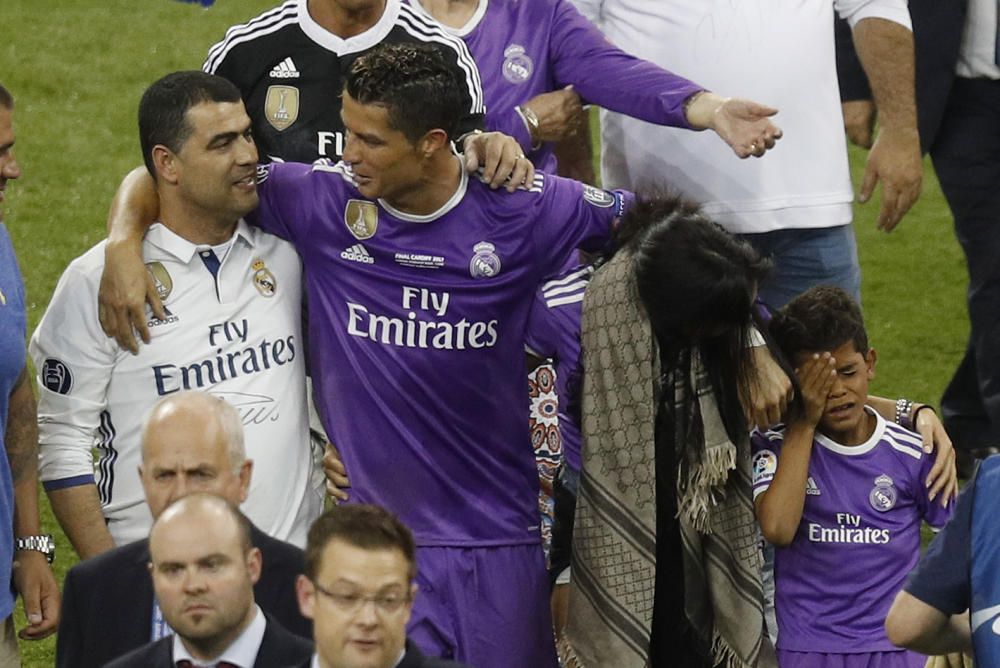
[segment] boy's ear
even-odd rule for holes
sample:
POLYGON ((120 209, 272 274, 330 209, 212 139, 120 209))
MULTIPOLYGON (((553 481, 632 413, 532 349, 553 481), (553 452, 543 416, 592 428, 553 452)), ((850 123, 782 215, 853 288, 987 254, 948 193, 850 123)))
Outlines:
POLYGON ((877 358, 877 354, 874 348, 870 348, 865 356, 866 365, 867 369, 867 373, 869 380, 874 378, 877 358))

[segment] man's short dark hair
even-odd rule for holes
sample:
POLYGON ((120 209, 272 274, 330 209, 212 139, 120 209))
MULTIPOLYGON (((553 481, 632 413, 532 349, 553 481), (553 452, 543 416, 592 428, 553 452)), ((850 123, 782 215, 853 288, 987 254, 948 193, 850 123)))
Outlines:
POLYGON ((13 110, 14 104, 13 96, 12 95, 7 88, 0 84, 0 107, 9 110, 7 111, 13 110))
POLYGON ((791 360, 797 353, 831 351, 851 341, 858 353, 865 354, 870 350, 860 306, 844 289, 833 286, 819 286, 810 289, 793 299, 775 314, 770 325, 770 332, 774 340, 787 358, 791 360))
POLYGON ((414 540, 411 532, 396 516, 379 506, 359 504, 338 506, 326 512, 314 521, 308 533, 304 568, 305 576, 314 581, 321 568, 323 551, 332 540, 338 539, 350 545, 367 550, 399 550, 404 556, 409 566, 409 579, 413 579, 416 573, 414 540))
POLYGON ((412 144, 431 129, 443 129, 452 139, 464 112, 461 91, 462 85, 455 68, 448 63, 438 48, 425 44, 381 44, 356 60, 346 78, 345 90, 355 101, 365 105, 379 105, 386 108, 391 127, 403 133, 412 144))
POLYGON ((156 174, 152 156, 152 148, 157 145, 165 146, 174 152, 178 152, 193 130, 186 118, 187 110, 203 102, 240 102, 241 98, 239 90, 230 82, 224 78, 199 71, 181 71, 166 75, 151 85, 144 93, 139 104, 138 119, 140 142, 146 167, 155 180, 156 174))

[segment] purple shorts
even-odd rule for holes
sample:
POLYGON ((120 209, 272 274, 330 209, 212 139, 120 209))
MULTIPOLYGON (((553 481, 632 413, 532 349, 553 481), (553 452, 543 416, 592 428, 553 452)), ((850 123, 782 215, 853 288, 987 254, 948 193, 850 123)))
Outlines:
POLYGON ((927 656, 905 650, 863 653, 842 654, 838 653, 798 652, 778 649, 777 654, 779 668, 923 668, 927 660, 927 656))
POLYGON ((513 666, 537 668, 558 668, 552 627, 547 576, 541 544, 529 545, 475 548, 443 547, 418 547, 417 552, 417 583, 419 588, 408 627, 408 636, 427 654, 466 663, 477 668, 509 668, 513 666))

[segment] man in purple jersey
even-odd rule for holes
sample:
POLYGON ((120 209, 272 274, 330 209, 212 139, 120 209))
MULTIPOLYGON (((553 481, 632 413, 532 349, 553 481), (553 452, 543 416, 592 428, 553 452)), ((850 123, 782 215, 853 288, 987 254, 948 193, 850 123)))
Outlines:
POLYGON ((343 99, 343 120, 349 131, 344 162, 337 165, 273 164, 261 170, 259 225, 293 241, 309 266, 311 368, 328 431, 340 448, 353 485, 353 501, 380 503, 396 512, 413 529, 418 543, 419 596, 411 623, 411 637, 428 651, 480 666, 555 666, 536 504, 537 484, 524 411, 510 411, 509 406, 524 405, 524 332, 532 295, 546 273, 577 246, 600 248, 630 197, 539 174, 529 188, 500 193, 467 176, 449 141, 460 114, 455 77, 434 49, 396 45, 381 47, 355 63, 343 99))
MULTIPOLYGON (((487 127, 515 137, 539 170, 555 172, 555 143, 574 131, 581 100, 652 123, 693 130, 691 120, 699 114, 696 105, 732 122, 758 122, 776 113, 775 109, 746 100, 702 95, 704 87, 627 53, 611 44, 568 0, 490 0, 409 0, 464 40, 483 75, 487 127)), ((723 123, 714 128, 739 157, 760 156, 781 133, 772 125, 767 134, 768 141, 754 147, 736 144, 723 123)))
POLYGON ((821 287, 808 290, 780 310, 769 325, 775 341, 797 368, 803 403, 782 428, 754 432, 752 469, 756 511, 765 538, 777 547, 775 562, 778 661, 783 668, 819 668, 876 666, 921 668, 926 658, 895 648, 885 635, 883 623, 890 605, 919 556, 921 519, 938 528, 949 519, 954 504, 942 505, 924 486, 933 461, 922 452, 920 436, 886 421, 865 405, 870 380, 874 375, 875 353, 869 346, 859 307, 841 288, 821 287))

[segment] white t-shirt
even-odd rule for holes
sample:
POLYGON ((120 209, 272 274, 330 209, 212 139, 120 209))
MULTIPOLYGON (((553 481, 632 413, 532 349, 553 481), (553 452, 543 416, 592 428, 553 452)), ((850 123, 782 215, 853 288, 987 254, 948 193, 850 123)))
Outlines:
POLYGON ((744 97, 779 108, 775 121, 785 132, 775 149, 760 159, 739 160, 714 133, 660 127, 602 110, 602 174, 605 187, 644 190, 653 187, 674 189, 703 204, 707 213, 734 233, 757 233, 788 228, 821 228, 850 223, 853 199, 836 74, 833 23, 834 6, 853 25, 862 18, 882 17, 910 27, 906 0, 755 0, 743 3, 726 0, 573 0, 586 16, 602 27, 608 38, 620 47, 724 95, 744 97))
POLYGON ((164 322, 149 316, 151 340, 136 356, 118 347, 100 328, 97 311, 97 293, 104 262, 103 241, 72 262, 62 276, 29 348, 39 374, 40 478, 48 489, 89 483, 94 473, 109 531, 118 545, 146 537, 152 522, 138 475, 141 423, 157 400, 181 389, 203 389, 232 403, 243 419, 247 456, 255 462, 249 496, 242 508, 255 525, 271 536, 302 546, 310 523, 322 510, 322 491, 310 482, 312 465, 306 406, 304 347, 301 332, 301 263, 292 245, 240 221, 214 281, 198 252, 199 248, 158 223, 149 229, 142 252, 170 316, 164 322), (96 446, 100 458, 95 466, 91 452, 96 446))

